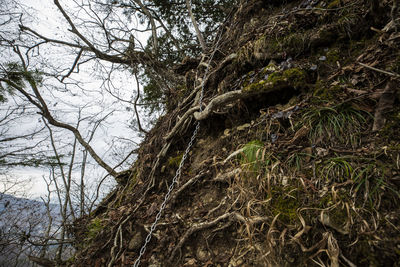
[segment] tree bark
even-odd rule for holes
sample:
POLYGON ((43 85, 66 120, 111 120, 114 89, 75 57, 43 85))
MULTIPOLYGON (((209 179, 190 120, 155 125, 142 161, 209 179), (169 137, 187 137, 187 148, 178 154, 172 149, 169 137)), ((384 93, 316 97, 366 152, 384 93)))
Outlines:
POLYGON ((203 52, 205 52, 207 51, 207 47, 206 45, 203 37, 202 34, 199 29, 196 21, 194 16, 192 12, 190 0, 186 0, 186 3, 189 15, 191 19, 193 25, 195 29, 197 37, 202 48, 203 52))

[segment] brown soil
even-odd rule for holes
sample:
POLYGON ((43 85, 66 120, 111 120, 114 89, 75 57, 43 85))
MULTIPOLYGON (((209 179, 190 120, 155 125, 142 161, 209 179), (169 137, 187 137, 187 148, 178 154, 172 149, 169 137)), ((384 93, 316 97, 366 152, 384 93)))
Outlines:
MULTIPOLYGON (((256 92, 220 106, 202 122, 199 135, 183 168, 182 174, 142 259, 143 266, 400 266, 400 134, 400 95, 398 87, 400 68, 400 33, 393 28, 382 30, 391 20, 391 1, 383 1, 376 7, 373 1, 362 0, 322 1, 254 1, 244 1, 226 25, 206 86, 204 103, 208 104, 214 97, 236 90, 256 92)), ((129 266, 133 264, 162 202, 193 130, 193 119, 169 140, 163 139, 190 107, 190 100, 187 105, 179 106, 161 118, 140 147, 138 160, 120 181, 118 188, 89 216, 75 222, 74 232, 78 252, 68 265, 76 266, 106 266, 112 261, 114 266, 129 266), (167 153, 159 153, 169 141, 167 153)))

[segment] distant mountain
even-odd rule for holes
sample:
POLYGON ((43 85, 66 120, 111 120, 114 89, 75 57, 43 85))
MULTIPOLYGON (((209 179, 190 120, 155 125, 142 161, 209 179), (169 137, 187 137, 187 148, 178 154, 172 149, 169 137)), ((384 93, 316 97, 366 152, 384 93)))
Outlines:
POLYGON ((25 266, 28 264, 27 255, 38 253, 38 247, 33 248, 28 241, 41 242, 44 235, 48 227, 50 221, 49 214, 51 218, 51 233, 54 234, 61 225, 61 216, 59 210, 59 205, 50 203, 48 212, 46 205, 41 201, 17 197, 6 194, 0 194, 0 265, 5 266, 17 262, 17 266, 25 266))
MULTIPOLYGON (((0 212, 2 212, 8 208, 13 207, 13 208, 28 207, 44 209, 45 210, 46 208, 43 202, 38 200, 31 199, 18 197, 12 195, 0 193, 0 212)), ((58 209, 59 206, 56 204, 50 204, 52 210, 58 209)))
MULTIPOLYGON (((11 195, 5 194, 0 194, 0 229, 3 229, 5 227, 11 227, 10 223, 15 221, 15 222, 21 230, 27 230, 34 231, 35 234, 39 234, 48 223, 49 219, 48 217, 46 205, 41 201, 34 200, 25 198, 16 197, 11 195), (26 227, 30 227, 30 229, 23 229, 26 227)), ((49 207, 50 211, 50 215, 53 219, 53 224, 61 221, 61 218, 59 210, 59 206, 56 204, 50 204, 49 207)))

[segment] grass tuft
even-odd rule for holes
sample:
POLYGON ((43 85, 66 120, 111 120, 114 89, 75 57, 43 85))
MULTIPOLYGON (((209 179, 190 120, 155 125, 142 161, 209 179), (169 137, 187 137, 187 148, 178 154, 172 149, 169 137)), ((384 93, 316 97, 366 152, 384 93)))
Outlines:
POLYGON ((328 145, 334 144, 338 142, 345 145, 350 145, 353 147, 357 147, 360 143, 360 135, 366 124, 369 113, 359 110, 348 104, 343 104, 332 107, 326 106, 311 107, 303 114, 302 119, 299 124, 300 125, 307 124, 310 128, 309 137, 314 145, 320 143, 328 145))

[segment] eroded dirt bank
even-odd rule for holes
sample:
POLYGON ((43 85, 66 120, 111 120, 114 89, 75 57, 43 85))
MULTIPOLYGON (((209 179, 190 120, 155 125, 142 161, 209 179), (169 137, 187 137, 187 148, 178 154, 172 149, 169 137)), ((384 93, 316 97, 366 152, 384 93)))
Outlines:
MULTIPOLYGON (((138 161, 120 179, 118 187, 107 197, 93 214, 77 221, 73 229, 79 253, 69 263, 74 266, 128 266, 133 264, 162 202, 192 134, 195 117, 201 120, 200 132, 183 167, 182 174, 142 259, 143 266, 400 266, 400 187, 400 109, 399 105, 400 35, 393 23, 392 1, 343 0, 338 1, 243 1, 223 27, 223 34, 206 80, 203 113, 198 113, 198 94, 190 83, 183 85, 171 99, 169 112, 161 118, 140 147, 138 161)), ((205 70, 203 63, 194 69, 185 70, 188 81, 202 76, 205 70)))

